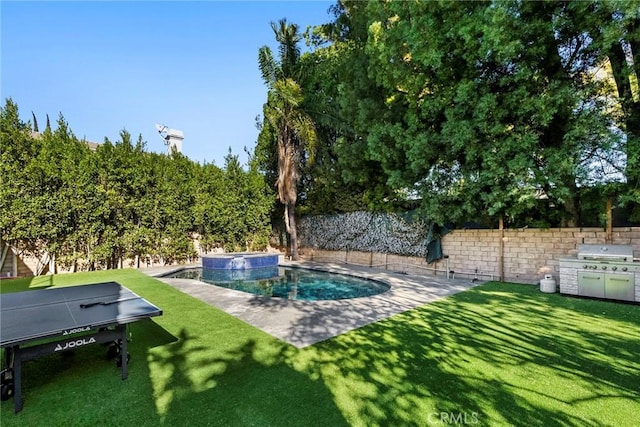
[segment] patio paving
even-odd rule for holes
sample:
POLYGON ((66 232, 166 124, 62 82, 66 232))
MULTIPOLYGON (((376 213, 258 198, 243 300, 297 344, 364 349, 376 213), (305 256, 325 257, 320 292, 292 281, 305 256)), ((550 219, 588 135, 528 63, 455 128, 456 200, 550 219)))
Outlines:
POLYGON ((385 293, 369 297, 329 301, 302 301, 263 297, 215 286, 195 280, 168 278, 159 276, 186 267, 180 266, 150 268, 142 271, 177 289, 224 311, 278 338, 299 348, 306 347, 368 324, 372 323, 468 289, 480 283, 476 281, 458 279, 454 280, 436 276, 412 275, 365 267, 305 261, 292 262, 287 260, 279 266, 293 266, 352 275, 381 281, 391 285, 391 289, 385 293))

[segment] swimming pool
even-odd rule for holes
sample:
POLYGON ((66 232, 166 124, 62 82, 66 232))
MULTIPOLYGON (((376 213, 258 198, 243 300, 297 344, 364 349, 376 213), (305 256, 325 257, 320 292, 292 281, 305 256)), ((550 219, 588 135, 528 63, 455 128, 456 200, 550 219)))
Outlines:
POLYGON ((195 268, 186 269, 163 276, 169 278, 180 278, 197 280, 214 285, 262 296, 311 301, 349 299, 376 295, 385 292, 390 289, 390 285, 377 281, 338 274, 298 268, 286 267, 274 267, 276 268, 257 269, 242 271, 230 271, 195 268))

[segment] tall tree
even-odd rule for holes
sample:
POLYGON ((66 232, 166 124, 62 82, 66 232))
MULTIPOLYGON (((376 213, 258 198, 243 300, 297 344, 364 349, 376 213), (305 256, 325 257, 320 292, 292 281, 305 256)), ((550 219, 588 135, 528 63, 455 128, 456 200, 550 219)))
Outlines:
POLYGON ((601 61, 608 63, 615 86, 612 94, 617 100, 621 112, 618 126, 624 131, 626 139, 626 165, 625 174, 628 187, 628 191, 625 198, 632 204, 635 219, 640 221, 640 57, 640 0, 630 0, 619 2, 601 0, 592 2, 585 8, 591 19, 587 21, 586 31, 593 41, 591 50, 601 61))
POLYGON ((337 20, 315 28, 306 35, 309 44, 314 48, 313 52, 304 54, 301 59, 306 72, 302 83, 307 96, 304 102, 315 123, 321 143, 317 146, 314 162, 303 166, 302 193, 303 212, 316 214, 368 210, 394 209, 398 200, 394 191, 387 184, 387 178, 378 161, 368 154, 366 137, 370 123, 380 119, 384 113, 384 99, 372 95, 381 93, 381 89, 367 74, 369 60, 364 51, 367 35, 367 22, 358 11, 367 5, 363 2, 349 2, 345 4, 337 4, 331 9, 337 20), (369 94, 365 99, 361 94, 369 94), (359 127, 366 122, 367 126, 359 127))
POLYGON ((39 249, 48 253, 51 258, 49 270, 55 274, 57 261, 75 249, 75 239, 79 205, 78 196, 83 197, 83 191, 78 191, 78 178, 81 174, 80 168, 84 163, 83 159, 90 154, 87 145, 75 137, 61 113, 55 131, 46 130, 39 139, 40 147, 38 154, 23 166, 31 180, 29 197, 25 201, 38 243, 39 249))
POLYGON ((166 262, 189 260, 194 258, 193 235, 199 233, 204 246, 249 249, 265 249, 269 238, 268 220, 274 197, 252 162, 247 173, 230 152, 225 171, 213 165, 200 165, 177 153, 168 155, 145 152, 141 136, 134 144, 129 133, 123 130, 117 142, 107 140, 94 151, 90 151, 85 141, 77 140, 61 114, 54 132, 49 128, 40 135, 34 135, 30 124, 20 120, 18 106, 8 98, 0 114, 0 238, 21 251, 35 255, 50 254, 56 263, 49 263, 51 272, 55 271, 56 265, 75 270, 118 267, 127 259, 140 266, 141 261, 166 262))
POLYGON ((284 220, 289 239, 290 256, 295 260, 299 259, 295 212, 298 195, 297 187, 300 176, 300 165, 304 152, 313 153, 317 137, 315 126, 310 116, 303 108, 304 94, 298 81, 301 75, 299 43, 302 37, 296 24, 288 24, 285 18, 277 23, 272 22, 271 26, 278 44, 278 59, 274 58, 272 51, 267 45, 259 49, 259 65, 263 80, 268 88, 267 101, 263 108, 264 117, 274 131, 276 141, 278 164, 278 177, 276 182, 279 200, 284 206, 284 220))
POLYGON ((35 115, 32 110, 33 126, 33 131, 35 132, 39 132, 38 123, 35 115))
POLYGON ((40 150, 40 144, 32 137, 29 125, 20 119, 18 106, 11 98, 7 98, 4 105, 0 110, 0 177, 0 236, 2 240, 16 247, 33 251, 37 246, 37 226, 31 219, 27 207, 30 203, 31 197, 38 190, 28 172, 28 166, 40 150))
POLYGON ((542 202, 564 209, 554 209, 568 226, 578 222, 580 189, 595 153, 605 151, 616 139, 593 86, 586 84, 586 76, 595 62, 585 47, 583 2, 344 2, 335 28, 355 49, 360 67, 351 67, 365 72, 341 74, 339 103, 351 105, 351 123, 360 135, 361 156, 378 163, 387 182, 399 194, 420 196, 425 215, 440 222, 472 220, 484 216, 495 219, 499 216, 510 218, 514 222, 538 210, 542 202))

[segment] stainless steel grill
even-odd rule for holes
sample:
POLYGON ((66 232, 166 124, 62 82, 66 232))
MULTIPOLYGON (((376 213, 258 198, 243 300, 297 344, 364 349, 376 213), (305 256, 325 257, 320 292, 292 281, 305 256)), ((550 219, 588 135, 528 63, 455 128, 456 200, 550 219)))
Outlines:
POLYGON ((633 260, 633 247, 630 245, 610 245, 588 244, 581 244, 578 248, 578 253, 577 258, 582 260, 607 261, 611 261, 624 262, 633 260))
MULTIPOLYGON (((581 244, 578 248, 577 258, 573 260, 565 260, 561 262, 561 275, 563 270, 576 274, 577 284, 577 295, 602 298, 631 301, 635 301, 635 272, 639 270, 639 264, 633 262, 633 247, 629 245, 581 244)), ((563 287, 561 282, 561 293, 563 287)))

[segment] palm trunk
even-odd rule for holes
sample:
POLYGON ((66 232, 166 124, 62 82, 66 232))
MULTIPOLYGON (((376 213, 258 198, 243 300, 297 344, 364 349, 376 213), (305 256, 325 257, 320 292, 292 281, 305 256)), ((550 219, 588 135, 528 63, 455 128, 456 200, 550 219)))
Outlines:
POLYGON ((289 202, 286 207, 288 223, 289 227, 290 242, 290 255, 292 260, 299 260, 298 250, 298 246, 297 231, 295 217, 295 203, 289 202))

